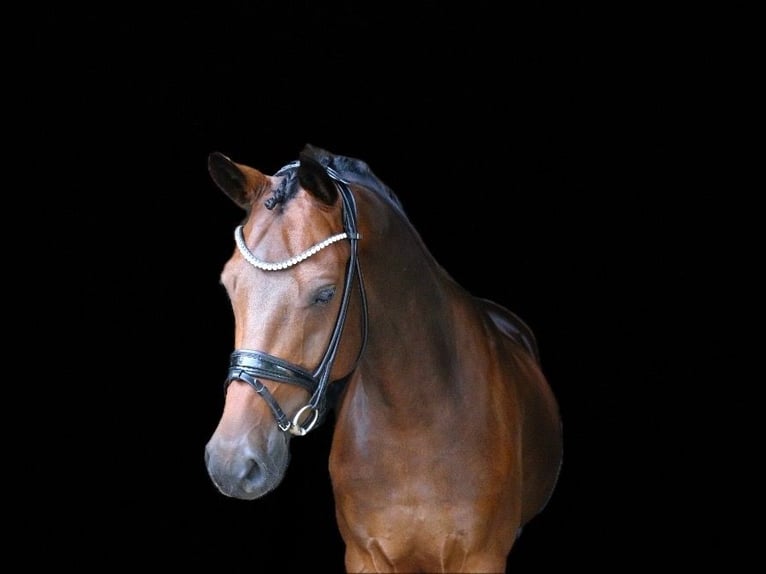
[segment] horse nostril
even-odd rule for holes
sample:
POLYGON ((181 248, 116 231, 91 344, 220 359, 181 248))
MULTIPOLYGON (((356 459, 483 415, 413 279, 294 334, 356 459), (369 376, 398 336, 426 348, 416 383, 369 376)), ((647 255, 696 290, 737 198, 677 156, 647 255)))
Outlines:
POLYGON ((246 466, 244 476, 244 480, 249 482, 255 484, 259 483, 263 478, 264 473, 263 468, 259 465, 257 461, 253 459, 249 459, 246 466))

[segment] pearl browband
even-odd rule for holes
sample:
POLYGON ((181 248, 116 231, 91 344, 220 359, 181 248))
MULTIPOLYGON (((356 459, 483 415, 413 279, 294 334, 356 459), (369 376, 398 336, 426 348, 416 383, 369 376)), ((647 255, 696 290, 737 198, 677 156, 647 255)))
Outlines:
MULTIPOLYGON (((243 235, 243 225, 238 225, 235 230, 235 241, 238 248, 245 259, 256 268, 266 271, 273 271, 282 270, 293 266, 301 262, 315 254, 326 247, 340 240, 349 238, 349 234, 345 232, 334 235, 322 241, 317 243, 299 254, 279 262, 269 262, 258 259, 247 247, 243 235)), ((358 233, 353 239, 359 239, 358 233)))

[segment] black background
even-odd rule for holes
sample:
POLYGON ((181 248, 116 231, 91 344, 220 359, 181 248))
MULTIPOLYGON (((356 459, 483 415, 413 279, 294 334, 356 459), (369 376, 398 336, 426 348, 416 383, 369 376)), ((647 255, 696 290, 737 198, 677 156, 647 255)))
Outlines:
MULTIPOLYGON (((32 112, 21 112, 34 142, 34 164, 24 185, 39 217, 37 238, 56 277, 45 279, 34 259, 27 280, 51 311, 33 329, 35 348, 44 348, 56 382, 38 389, 40 418, 35 453, 21 479, 41 482, 29 495, 23 531, 52 542, 62 565, 194 565, 262 571, 343 571, 343 546, 337 532, 327 469, 331 424, 292 443, 292 463, 279 489, 253 503, 224 498, 206 475, 202 452, 223 408, 222 384, 233 339, 233 320, 217 275, 233 250, 232 231, 243 215, 212 183, 206 171, 207 154, 216 150, 270 174, 294 159, 306 142, 363 160, 394 190, 437 260, 468 290, 501 303, 524 318, 538 336, 544 369, 560 402, 565 432, 565 461, 558 489, 546 510, 528 526, 508 561, 510 572, 539 572, 562 566, 607 573, 635 567, 684 565, 693 557, 736 559, 729 545, 740 522, 723 521, 734 495, 714 489, 720 467, 731 455, 718 431, 706 425, 709 406, 724 398, 699 392, 709 367, 698 359, 719 352, 726 337, 707 322, 726 310, 694 297, 698 270, 716 260, 718 276, 736 265, 719 259, 726 214, 694 192, 701 169, 689 152, 712 127, 697 121, 699 69, 716 61, 712 44, 698 41, 689 14, 591 10, 576 7, 532 8, 416 2, 403 7, 302 2, 185 7, 173 12, 122 6, 97 9, 40 8, 33 21, 31 60, 24 85, 32 112)), ((724 399, 734 411, 746 401, 741 395, 724 399)))

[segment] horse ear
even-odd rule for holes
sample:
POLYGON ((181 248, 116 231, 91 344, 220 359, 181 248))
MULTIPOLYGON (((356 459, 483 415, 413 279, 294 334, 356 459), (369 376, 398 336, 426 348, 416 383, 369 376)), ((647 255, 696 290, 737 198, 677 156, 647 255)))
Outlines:
POLYGON ((300 164, 298 170, 298 177, 300 185, 320 201, 327 205, 333 205, 336 201, 338 197, 338 191, 333 179, 327 173, 324 167, 314 155, 310 146, 307 146, 299 155, 300 164))
POLYGON ((269 177, 251 167, 235 163, 226 156, 219 152, 213 152, 208 157, 208 170, 211 177, 217 186, 233 201, 240 207, 247 210, 254 199, 258 197, 263 191, 271 186, 269 177))

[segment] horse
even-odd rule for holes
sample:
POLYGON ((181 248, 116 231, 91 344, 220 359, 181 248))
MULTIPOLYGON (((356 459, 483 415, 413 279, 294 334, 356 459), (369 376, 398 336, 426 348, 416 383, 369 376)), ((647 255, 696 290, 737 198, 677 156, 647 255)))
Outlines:
POLYGON ((468 293, 433 257, 406 214, 401 199, 362 162, 306 143, 297 156, 271 176, 218 152, 208 154, 208 173, 214 182, 246 215, 235 229, 233 254, 223 267, 221 279, 234 314, 234 347, 225 379, 223 412, 204 450, 206 470, 218 492, 235 499, 252 500, 267 495, 281 483, 290 460, 290 443, 333 418, 328 467, 338 528, 345 547, 344 562, 347 572, 503 572, 522 527, 546 507, 556 487, 562 463, 563 438, 559 404, 542 369, 535 334, 519 316, 497 303, 468 293))

